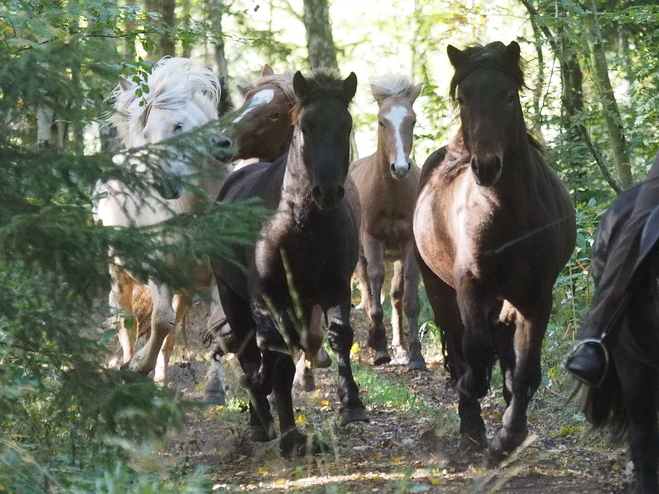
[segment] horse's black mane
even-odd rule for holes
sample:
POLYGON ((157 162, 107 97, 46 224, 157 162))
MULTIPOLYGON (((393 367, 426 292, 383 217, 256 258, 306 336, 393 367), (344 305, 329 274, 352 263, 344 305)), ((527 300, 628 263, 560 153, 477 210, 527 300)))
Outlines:
POLYGON ((346 96, 343 90, 343 84, 344 80, 338 72, 332 69, 323 68, 319 68, 313 70, 304 76, 309 85, 309 91, 303 98, 299 100, 296 106, 296 111, 307 105, 311 102, 322 97, 334 97, 349 105, 352 100, 346 96))
POLYGON ((523 68, 520 60, 515 63, 505 57, 504 52, 506 47, 501 41, 496 41, 485 46, 479 45, 473 45, 464 49, 462 52, 466 61, 459 66, 455 68, 455 73, 450 84, 450 95, 454 101, 456 97, 457 88, 463 80, 476 70, 491 69, 497 70, 513 78, 518 90, 525 86, 523 68))

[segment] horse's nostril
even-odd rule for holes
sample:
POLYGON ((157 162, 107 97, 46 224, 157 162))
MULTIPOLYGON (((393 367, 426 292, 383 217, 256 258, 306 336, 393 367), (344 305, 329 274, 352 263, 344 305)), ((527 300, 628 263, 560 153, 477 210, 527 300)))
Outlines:
POLYGON ((340 184, 337 190, 337 196, 340 200, 341 199, 344 197, 345 193, 345 188, 341 185, 340 184))
POLYGON ((312 195, 314 199, 318 200, 321 196, 321 191, 320 186, 316 185, 318 186, 314 186, 312 190, 312 195))
POLYGON ((395 163, 391 163, 390 167, 391 173, 395 175, 396 173, 396 167, 395 163))
POLYGON ((407 168, 408 172, 410 171, 412 166, 412 162, 410 161, 408 161, 407 168))
POLYGON ((212 140, 212 144, 216 147, 227 149, 232 148, 233 146, 233 140, 227 137, 214 137, 212 140))

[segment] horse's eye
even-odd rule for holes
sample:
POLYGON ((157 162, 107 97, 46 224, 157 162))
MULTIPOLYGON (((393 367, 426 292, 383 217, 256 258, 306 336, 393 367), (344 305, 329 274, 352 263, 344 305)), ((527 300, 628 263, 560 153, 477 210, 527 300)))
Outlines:
POLYGON ((462 106, 463 104, 464 106, 464 98, 462 96, 458 96, 457 98, 458 104, 462 106))
POLYGON ((183 130, 183 124, 181 123, 176 123, 174 127, 174 132, 179 132, 183 130))
POLYGON ((383 121, 379 120, 378 122, 380 127, 384 127, 384 125, 383 121))
POLYGON ((279 112, 273 112, 269 117, 269 118, 271 121, 275 121, 279 119, 281 115, 280 114, 279 112))
POLYGON ((511 93, 508 94, 506 98, 506 101, 508 105, 513 105, 515 100, 515 94, 511 92, 511 93))

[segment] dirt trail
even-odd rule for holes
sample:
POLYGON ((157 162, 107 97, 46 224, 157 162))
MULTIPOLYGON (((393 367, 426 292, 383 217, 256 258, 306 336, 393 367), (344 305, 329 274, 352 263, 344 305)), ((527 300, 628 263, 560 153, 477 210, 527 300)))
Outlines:
MULTIPOLYGON (((168 442, 164 453, 185 470, 205 465, 213 477, 216 492, 385 493, 622 493, 630 490, 631 469, 626 448, 609 444, 603 435, 590 433, 587 424, 578 418, 574 405, 565 406, 563 398, 544 388, 537 393, 529 411, 529 438, 525 446, 498 469, 484 469, 485 453, 460 452, 457 411, 457 393, 448 385, 448 376, 438 361, 429 362, 429 372, 408 372, 404 366, 389 365, 375 368, 366 364, 368 357, 365 347, 367 320, 363 312, 356 310, 352 318, 360 349, 355 355, 358 382, 371 422, 339 426, 337 416, 336 369, 317 370, 318 389, 312 393, 297 392, 296 404, 299 426, 308 433, 315 431, 326 446, 327 452, 320 456, 287 461, 279 456, 276 440, 268 444, 252 443, 248 438, 246 395, 237 385, 231 361, 226 363, 229 405, 225 407, 197 404, 187 415, 184 428, 168 442)), ((178 387, 188 401, 198 401, 202 394, 208 356, 200 341, 205 311, 204 306, 197 306, 192 313, 185 334, 179 336, 180 345, 169 372, 170 385, 178 387)), ((504 405, 500 391, 494 390, 481 402, 490 436, 500 420, 504 405)))

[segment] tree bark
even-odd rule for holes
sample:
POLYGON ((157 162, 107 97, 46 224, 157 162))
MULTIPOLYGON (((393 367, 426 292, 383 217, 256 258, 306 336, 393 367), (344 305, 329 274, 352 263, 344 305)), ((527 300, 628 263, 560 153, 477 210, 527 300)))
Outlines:
MULTIPOLYGON (((176 20, 175 15, 176 0, 145 0, 144 4, 147 12, 156 12, 161 14, 161 19, 150 18, 151 23, 161 28, 167 29, 174 28, 176 20)), ((160 60, 163 56, 175 56, 175 43, 170 32, 163 32, 156 42, 156 48, 146 57, 153 62, 160 60)))
POLYGON ((223 0, 208 0, 208 13, 210 22, 213 28, 214 38, 211 55, 212 59, 212 68, 226 83, 228 76, 228 72, 225 54, 225 46, 222 27, 223 0))
POLYGON ((612 148, 617 178, 621 186, 626 189, 633 184, 633 179, 627 145, 622 126, 622 119, 608 73, 608 67, 603 45, 602 35, 601 35, 596 7, 594 0, 586 0, 583 8, 591 13, 587 16, 589 30, 592 38, 591 45, 591 57, 596 76, 596 86, 602 106, 612 148))
POLYGON ((336 49, 333 39, 329 10, 328 0, 304 0, 304 23, 306 28, 306 32, 308 52, 308 62, 311 69, 325 67, 338 70, 338 63, 336 53, 336 49))

